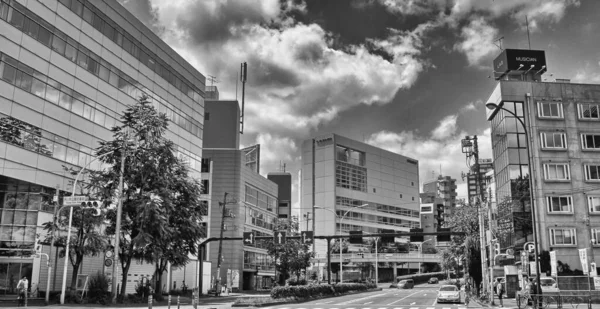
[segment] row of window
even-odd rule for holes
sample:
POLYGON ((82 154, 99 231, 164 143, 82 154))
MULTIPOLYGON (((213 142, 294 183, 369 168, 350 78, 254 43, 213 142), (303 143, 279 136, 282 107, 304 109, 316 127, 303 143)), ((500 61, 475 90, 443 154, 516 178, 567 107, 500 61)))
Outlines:
POLYGON ((275 262, 273 257, 264 253, 260 253, 247 251, 243 251, 244 269, 248 269, 255 270, 257 269, 265 271, 275 271, 275 262))
POLYGON ((336 160, 353 164, 361 166, 365 166, 365 153, 360 151, 355 150, 341 145, 336 145, 336 160))
POLYGON ((420 214, 418 210, 415 210, 401 207, 369 202, 354 199, 345 197, 336 196, 336 206, 347 207, 351 208, 354 207, 358 207, 368 203, 368 206, 361 207, 361 209, 369 210, 399 215, 416 218, 420 218, 420 214))
MULTIPOLYGON (((547 209, 548 213, 573 213, 573 199, 571 195, 550 195, 546 197, 546 201, 547 209)), ((600 195, 587 195, 587 202, 588 208, 590 213, 600 214, 600 195)))
POLYGON ((9 83, 39 97, 68 110, 73 113, 96 123, 106 128, 110 129, 117 124, 116 113, 95 102, 89 98, 58 82, 14 59, 3 53, 0 59, 0 78, 9 83))
POLYGON ((336 210, 336 215, 340 218, 345 215, 344 218, 363 222, 368 222, 387 225, 401 227, 405 227, 409 228, 413 226, 415 222, 403 219, 393 218, 361 213, 351 211, 346 213, 346 209, 343 210, 336 210))
MULTIPOLYGON (((543 163, 544 177, 545 180, 554 181, 566 181, 571 180, 570 168, 569 163, 548 163, 544 164, 543 163)), ((584 172, 586 181, 594 181, 592 182, 600 181, 600 165, 590 164, 584 164, 583 167, 584 172)))
MULTIPOLYGON (((40 36, 38 31, 36 36, 32 37, 55 51, 74 63, 106 82, 119 89, 130 96, 136 99, 145 94, 153 100, 154 104, 159 111, 166 114, 171 121, 190 132, 197 137, 202 137, 202 125, 197 121, 186 115, 181 115, 175 111, 171 104, 130 77, 106 61, 96 54, 90 51, 51 25, 49 39, 40 36)), ((13 5, 20 8, 17 10, 9 6, 5 3, 0 3, 0 16, 11 24, 25 33, 31 35, 29 30, 34 26, 41 29, 45 27, 37 24, 43 20, 14 1, 13 5)))
MULTIPOLYGON (((564 119, 563 103, 559 102, 537 102, 538 113, 538 117, 542 118, 557 119, 564 119)), ((578 118, 581 120, 600 120, 600 116, 598 110, 600 103, 578 103, 577 106, 578 118)))
POLYGON ((339 187, 363 192, 367 192, 367 169, 363 167, 355 165, 340 161, 336 161, 336 186, 339 187))
POLYGON ((276 198, 269 195, 261 191, 249 186, 246 186, 245 198, 245 202, 258 207, 272 212, 276 212, 276 206, 278 203, 276 198))
MULTIPOLYGON (((550 241, 551 245, 558 245, 556 246, 565 245, 577 245, 577 237, 575 228, 550 228, 549 231, 550 241)), ((600 237, 600 228, 593 228, 591 229, 593 244, 599 246, 600 242, 599 235, 600 237)))
MULTIPOLYGON (((549 149, 567 149, 567 140, 566 133, 558 132, 541 132, 540 136, 542 148, 549 149)), ((581 141, 582 149, 587 150, 600 150, 600 134, 592 133, 581 133, 580 136, 581 141)))
POLYGON ((104 14, 87 1, 71 0, 60 0, 61 3, 101 33, 141 62, 176 88, 198 103, 201 103, 201 99, 200 90, 195 88, 193 85, 157 56, 150 51, 142 44, 118 26, 104 14))
POLYGON ((246 223, 269 230, 275 230, 277 221, 277 216, 261 211, 254 209, 248 208, 247 214, 246 223))

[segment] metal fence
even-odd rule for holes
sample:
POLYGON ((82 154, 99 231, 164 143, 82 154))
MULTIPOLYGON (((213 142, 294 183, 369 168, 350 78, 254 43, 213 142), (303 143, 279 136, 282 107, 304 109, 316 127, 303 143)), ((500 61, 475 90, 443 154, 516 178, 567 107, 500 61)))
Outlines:
POLYGON ((519 291, 516 296, 517 308, 539 308, 543 309, 552 308, 563 309, 592 308, 592 304, 600 304, 600 280, 595 286, 593 277, 583 276, 560 276, 554 278, 555 282, 553 283, 550 281, 542 282, 542 294, 535 295, 535 294, 530 295, 524 291, 519 291))

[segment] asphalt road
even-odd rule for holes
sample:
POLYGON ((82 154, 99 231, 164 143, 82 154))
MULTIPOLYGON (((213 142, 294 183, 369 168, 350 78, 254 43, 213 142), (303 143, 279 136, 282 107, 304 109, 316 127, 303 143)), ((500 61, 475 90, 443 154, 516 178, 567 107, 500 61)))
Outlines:
MULTIPOLYGON (((371 292, 324 299, 298 304, 290 304, 268 307, 264 309, 335 309, 435 309, 463 309, 467 307, 463 303, 459 304, 438 304, 436 301, 437 290, 439 289, 439 284, 424 285, 416 285, 413 289, 402 290, 385 288, 381 291, 377 291, 371 292)), ((467 308, 482 308, 478 303, 471 302, 467 308)), ((463 296, 460 300, 464 300, 463 296)))

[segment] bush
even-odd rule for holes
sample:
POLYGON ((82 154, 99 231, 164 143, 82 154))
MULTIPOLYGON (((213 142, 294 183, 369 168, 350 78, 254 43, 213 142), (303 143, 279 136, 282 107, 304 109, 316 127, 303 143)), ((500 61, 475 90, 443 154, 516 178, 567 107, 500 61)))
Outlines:
POLYGON ((318 296, 322 296, 339 294, 343 294, 352 291, 364 291, 378 287, 373 283, 343 283, 334 285, 324 284, 316 284, 292 286, 276 287, 271 290, 271 298, 275 299, 290 298, 290 297, 300 299, 318 296))
POLYGON ((98 272, 90 278, 89 285, 88 294, 87 292, 88 303, 102 304, 106 304, 110 298, 109 283, 108 278, 99 272, 98 272))
POLYGON ((306 285, 307 283, 306 279, 305 278, 301 278, 298 280, 295 278, 291 278, 286 281, 287 285, 291 286, 295 286, 306 285))

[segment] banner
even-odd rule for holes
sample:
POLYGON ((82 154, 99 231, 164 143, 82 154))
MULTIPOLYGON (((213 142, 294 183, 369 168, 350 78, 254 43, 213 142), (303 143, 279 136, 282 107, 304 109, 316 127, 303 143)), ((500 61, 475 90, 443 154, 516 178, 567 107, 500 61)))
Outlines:
POLYGON ((233 269, 232 272, 232 288, 240 289, 239 288, 239 270, 235 269, 233 269))
POLYGON ((550 255, 551 271, 551 276, 557 276, 557 263, 556 252, 554 251, 550 251, 550 255))
POLYGON ((535 261, 533 261, 529 263, 530 267, 530 274, 532 275, 537 274, 537 269, 535 261))
POLYGON ((588 270, 588 265, 587 252, 587 248, 582 248, 584 249, 579 249, 579 254, 583 273, 587 275, 589 271, 588 270))

